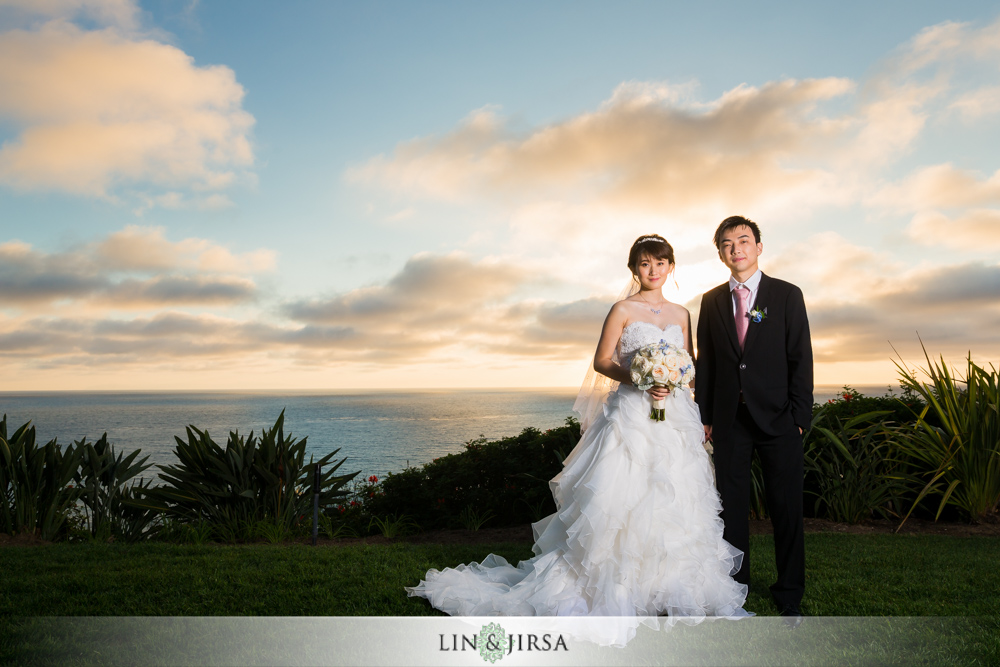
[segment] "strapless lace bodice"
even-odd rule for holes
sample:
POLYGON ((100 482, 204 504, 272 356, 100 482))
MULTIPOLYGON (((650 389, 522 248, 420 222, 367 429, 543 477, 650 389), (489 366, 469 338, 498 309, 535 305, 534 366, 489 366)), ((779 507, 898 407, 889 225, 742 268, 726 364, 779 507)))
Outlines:
POLYGON ((632 358, 637 351, 645 346, 663 341, 681 347, 685 344, 681 327, 676 324, 671 324, 663 329, 650 322, 637 321, 629 324, 625 327, 620 338, 618 351, 619 363, 623 368, 629 368, 632 358))

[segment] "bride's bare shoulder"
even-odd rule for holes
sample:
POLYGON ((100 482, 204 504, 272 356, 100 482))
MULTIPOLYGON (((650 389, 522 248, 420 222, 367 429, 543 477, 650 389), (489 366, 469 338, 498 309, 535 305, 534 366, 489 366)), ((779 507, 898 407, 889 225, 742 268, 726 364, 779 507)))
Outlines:
POLYGON ((627 298, 618 301, 612 305, 606 318, 605 326, 610 327, 616 330, 623 329, 629 323, 637 318, 638 306, 633 299, 627 298))
POLYGON ((630 320, 634 319, 636 311, 642 307, 633 296, 620 300, 613 304, 609 313, 609 317, 613 316, 630 320))
POLYGON ((637 295, 632 295, 618 301, 614 304, 613 308, 617 307, 627 309, 638 307, 642 305, 642 299, 637 295))
POLYGON ((686 321, 690 314, 687 308, 680 304, 668 302, 671 314, 675 315, 678 319, 682 319, 686 321))

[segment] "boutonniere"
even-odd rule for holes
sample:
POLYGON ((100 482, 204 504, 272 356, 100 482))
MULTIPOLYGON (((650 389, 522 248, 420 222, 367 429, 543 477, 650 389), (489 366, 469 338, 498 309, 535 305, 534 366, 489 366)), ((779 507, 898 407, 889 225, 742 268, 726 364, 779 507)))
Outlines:
POLYGON ((767 309, 766 306, 763 310, 756 308, 749 311, 748 315, 751 321, 755 323, 759 323, 766 318, 767 314, 767 309))

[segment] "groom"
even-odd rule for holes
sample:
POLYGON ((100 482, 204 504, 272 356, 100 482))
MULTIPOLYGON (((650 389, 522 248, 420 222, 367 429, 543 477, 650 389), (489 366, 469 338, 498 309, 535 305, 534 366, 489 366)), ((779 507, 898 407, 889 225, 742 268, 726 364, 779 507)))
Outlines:
POLYGON ((714 239, 721 260, 731 271, 730 281, 703 294, 697 331, 696 397, 707 437, 713 441, 717 485, 722 501, 725 539, 744 553, 741 569, 733 576, 738 582, 749 585, 749 505, 751 489, 751 457, 756 449, 762 465, 766 505, 773 524, 778 577, 769 590, 782 616, 799 616, 805 581, 803 522, 803 431, 810 426, 813 400, 813 359, 806 311, 801 290, 792 284, 764 275, 757 266, 763 248, 757 223, 736 215, 720 223, 714 239))

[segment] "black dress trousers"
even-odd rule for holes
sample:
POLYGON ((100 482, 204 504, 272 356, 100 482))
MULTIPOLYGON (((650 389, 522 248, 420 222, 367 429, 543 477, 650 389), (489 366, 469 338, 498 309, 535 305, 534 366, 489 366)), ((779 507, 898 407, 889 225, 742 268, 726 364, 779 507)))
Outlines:
POLYGON ((714 459, 718 488, 723 506, 722 517, 725 523, 724 539, 744 553, 741 569, 733 576, 739 583, 750 584, 749 546, 749 509, 752 481, 750 473, 752 453, 756 449, 761 459, 764 480, 765 500, 771 519, 774 533, 777 579, 770 589, 778 608, 799 606, 804 593, 805 573, 803 521, 803 447, 801 435, 796 427, 790 432, 775 436, 766 434, 755 423, 745 404, 740 403, 733 425, 723 432, 713 432, 714 459))

